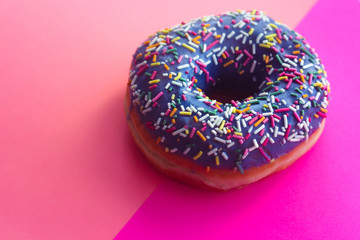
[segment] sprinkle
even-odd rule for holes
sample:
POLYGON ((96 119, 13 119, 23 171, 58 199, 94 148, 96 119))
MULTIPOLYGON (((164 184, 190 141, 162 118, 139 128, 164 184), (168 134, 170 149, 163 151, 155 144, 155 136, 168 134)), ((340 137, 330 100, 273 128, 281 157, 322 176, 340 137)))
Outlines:
POLYGON ((199 137, 200 137, 205 143, 206 139, 202 134, 202 133, 198 131, 196 132, 199 137))
POLYGON ((196 159, 200 158, 203 153, 202 151, 199 151, 198 154, 193 157, 193 160, 198 160, 196 159))

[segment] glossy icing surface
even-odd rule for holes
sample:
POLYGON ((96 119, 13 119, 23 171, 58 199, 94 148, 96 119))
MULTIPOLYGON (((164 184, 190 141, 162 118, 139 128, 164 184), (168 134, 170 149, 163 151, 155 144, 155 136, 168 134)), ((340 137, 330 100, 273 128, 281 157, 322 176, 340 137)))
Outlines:
POLYGON ((215 16, 209 16, 193 20, 159 32, 147 39, 135 52, 131 67, 128 90, 131 96, 131 110, 136 112, 156 142, 162 146, 165 151, 179 155, 208 169, 236 169, 241 173, 248 169, 265 164, 289 152, 308 138, 319 127, 322 120, 326 117, 330 87, 323 67, 317 55, 302 36, 258 11, 237 11, 215 16), (227 100, 222 102, 210 96, 229 95, 221 98, 227 100))

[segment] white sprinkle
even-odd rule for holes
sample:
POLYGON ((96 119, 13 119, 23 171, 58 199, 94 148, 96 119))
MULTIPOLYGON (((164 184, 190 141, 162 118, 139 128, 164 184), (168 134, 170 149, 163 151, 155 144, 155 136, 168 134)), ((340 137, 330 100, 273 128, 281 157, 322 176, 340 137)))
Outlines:
POLYGON ((228 34, 227 38, 231 38, 235 33, 235 31, 233 31, 229 34, 228 34))
POLYGON ((225 33, 223 33, 219 41, 219 42, 221 45, 225 37, 225 33))
POLYGON ((310 63, 308 64, 304 66, 303 65, 303 69, 306 69, 313 66, 313 65, 314 64, 310 63))
POLYGON ((275 126, 274 137, 277 137, 278 133, 278 126, 275 126))
POLYGON ((250 73, 253 73, 256 65, 256 60, 253 60, 252 67, 251 65, 250 73))
POLYGON ((181 65, 177 67, 177 69, 181 69, 188 68, 191 66, 188 64, 183 64, 185 65, 181 65))
POLYGON ((255 55, 256 53, 256 48, 255 44, 252 44, 252 54, 255 55))
POLYGON ((261 37, 262 39, 263 33, 260 33, 256 39, 256 44, 259 44, 261 37))
POLYGON ((224 152, 221 153, 221 154, 225 160, 228 160, 228 155, 224 152))
POLYGON ((265 125, 263 124, 253 132, 255 133, 253 134, 256 134, 260 132, 261 130, 265 128, 265 125))
POLYGON ((227 145, 227 148, 233 147, 232 146, 236 143, 232 142, 231 143, 227 145))
POLYGON ((220 142, 224 144, 226 144, 226 141, 220 138, 216 137, 215 136, 214 140, 220 142))
POLYGON ((267 136, 265 134, 260 141, 260 142, 262 145, 265 140, 266 140, 267 136))
POLYGON ((178 151, 178 149, 176 148, 174 148, 169 151, 172 153, 174 153, 178 151))
POLYGON ((244 36, 241 34, 238 35, 235 37, 235 40, 238 40, 242 37, 244 36))
POLYGON ((219 149, 215 148, 211 150, 206 154, 209 156, 215 153, 215 152, 219 149))
POLYGON ((188 149, 187 147, 183 153, 185 155, 190 151, 190 147, 188 147, 188 149))
POLYGON ((318 91, 315 98, 316 102, 319 98, 321 93, 319 92, 318 91))
POLYGON ((288 126, 288 120, 286 114, 283 115, 284 123, 284 127, 287 128, 288 126))
POLYGON ((245 55, 242 53, 234 60, 238 61, 245 55))

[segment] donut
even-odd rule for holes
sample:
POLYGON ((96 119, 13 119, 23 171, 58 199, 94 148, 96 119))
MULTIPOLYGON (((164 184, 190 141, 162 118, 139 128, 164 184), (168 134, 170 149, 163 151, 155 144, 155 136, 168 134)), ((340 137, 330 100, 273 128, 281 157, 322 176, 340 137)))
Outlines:
POLYGON ((226 190, 245 186, 289 166, 313 146, 321 134, 327 117, 330 87, 325 70, 317 54, 303 36, 281 23, 275 21, 262 12, 254 11, 237 11, 195 19, 155 33, 140 45, 133 56, 127 87, 125 104, 128 125, 134 140, 150 162, 163 173, 171 177, 196 186, 219 190, 226 190))

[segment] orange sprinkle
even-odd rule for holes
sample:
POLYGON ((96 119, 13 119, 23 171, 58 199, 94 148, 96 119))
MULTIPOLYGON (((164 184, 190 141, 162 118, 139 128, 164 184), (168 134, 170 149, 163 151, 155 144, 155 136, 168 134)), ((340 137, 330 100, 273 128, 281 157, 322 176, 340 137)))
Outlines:
POLYGON ((230 64, 234 63, 234 60, 231 60, 229 61, 222 66, 226 67, 230 65, 230 64))
POLYGON ((206 166, 206 173, 209 173, 210 171, 210 166, 206 166))
POLYGON ((293 54, 300 54, 300 51, 298 49, 297 51, 293 51, 293 54))
POLYGON ((153 56, 153 62, 156 62, 157 56, 155 53, 153 56))
POLYGON ((164 65, 165 69, 168 70, 169 70, 169 68, 165 63, 164 65))
POLYGON ((198 122, 198 120, 197 116, 193 116, 195 122, 198 122))
POLYGON ((305 80, 303 75, 300 75, 300 77, 303 83, 305 83, 305 80))
POLYGON ((172 116, 176 113, 177 109, 178 108, 174 108, 170 114, 170 117, 174 117, 172 116))
POLYGON ((327 113, 329 111, 327 109, 321 108, 320 107, 320 111, 325 112, 323 113, 327 113))
POLYGON ((276 40, 280 45, 281 41, 278 37, 275 37, 276 40))
POLYGON ((296 46, 295 44, 295 48, 300 48, 301 46, 301 44, 297 44, 296 46))
POLYGON ((205 143, 206 139, 201 132, 198 131, 196 132, 199 137, 200 137, 205 143))
POLYGON ((262 124, 262 122, 265 118, 266 117, 262 117, 261 119, 257 121, 254 125, 254 127, 257 127, 261 122, 262 124))
POLYGON ((158 137, 156 141, 156 144, 160 144, 159 143, 161 139, 161 137, 158 137))

